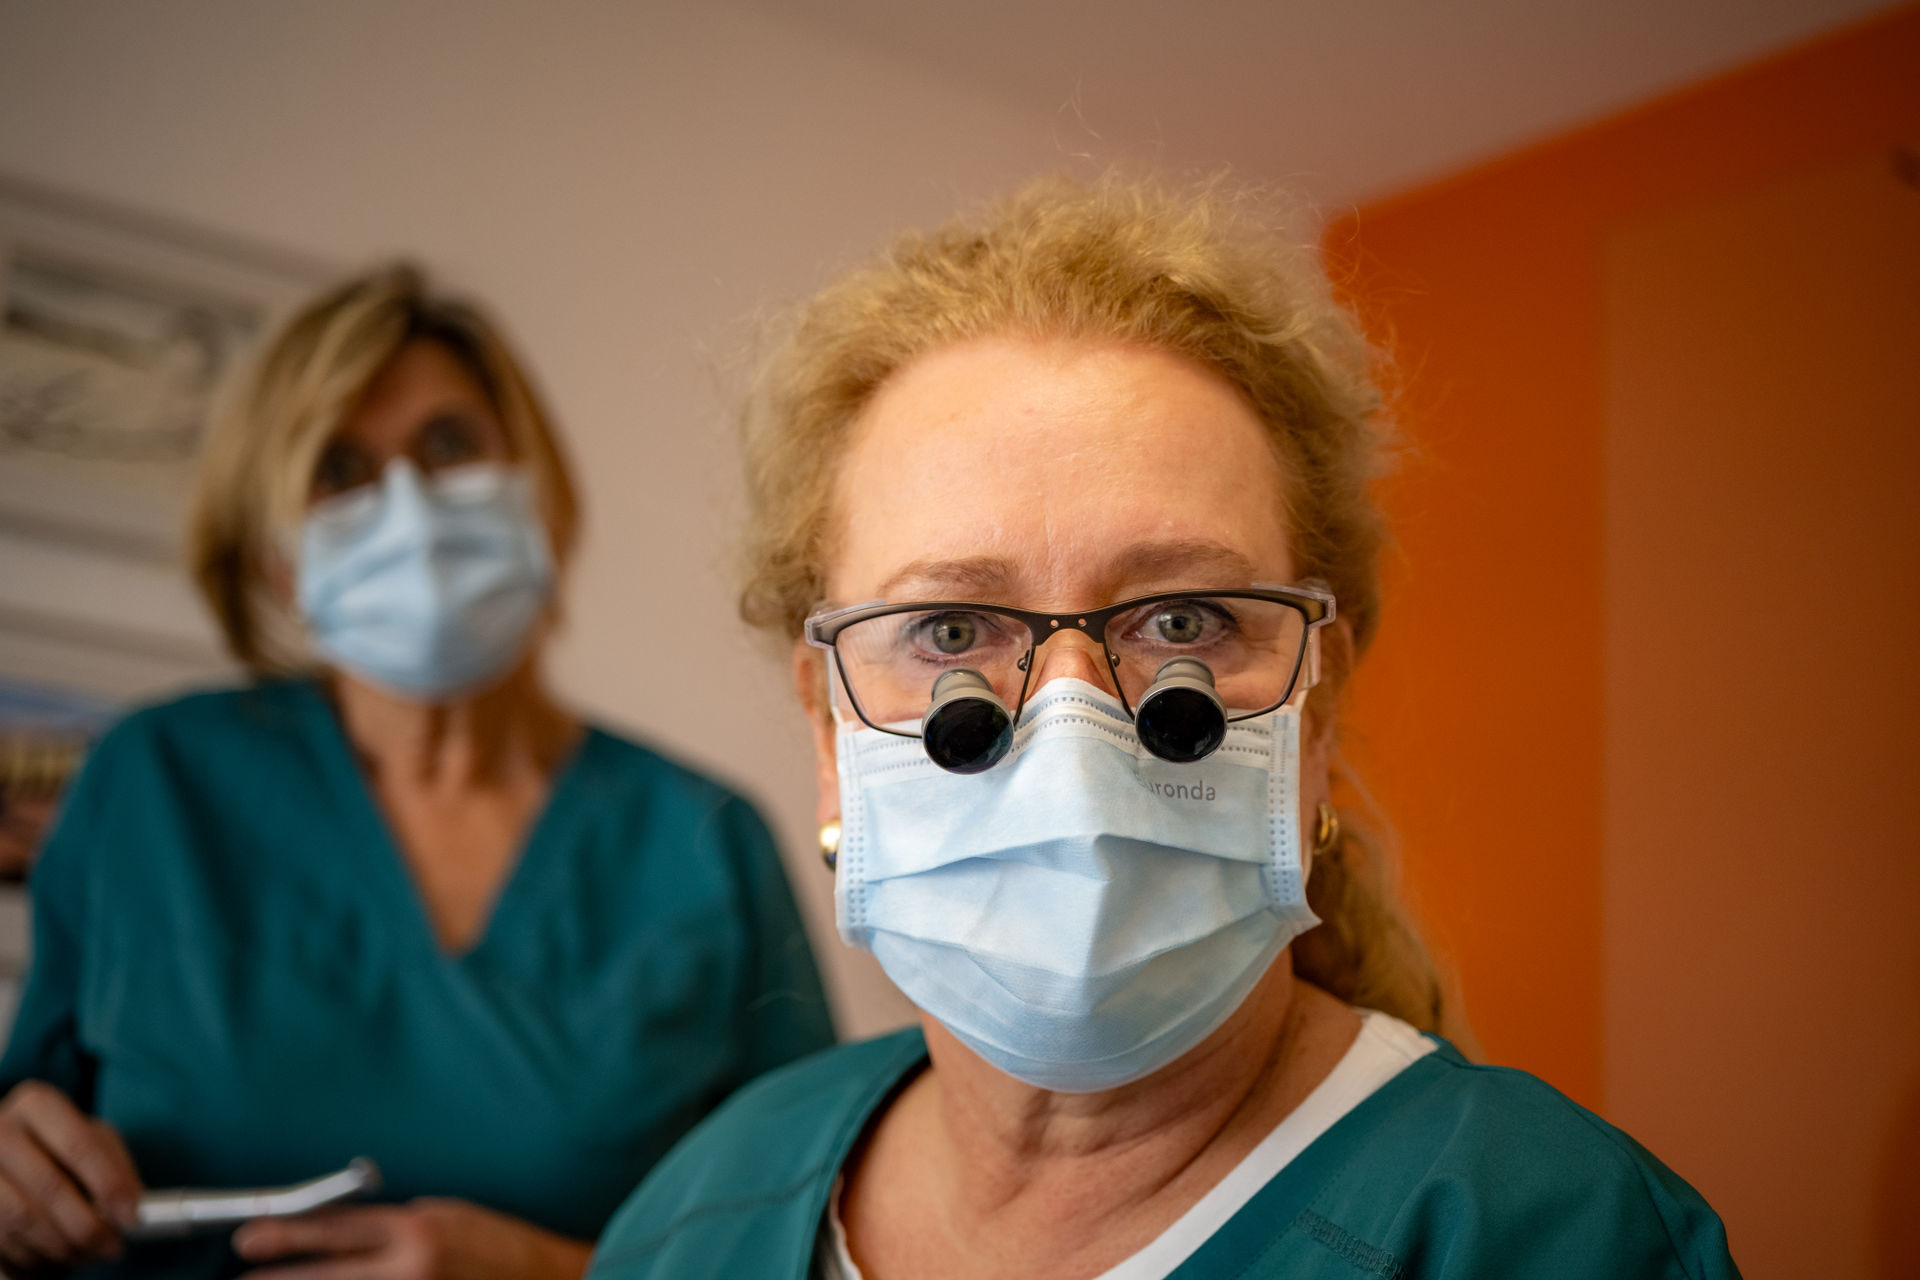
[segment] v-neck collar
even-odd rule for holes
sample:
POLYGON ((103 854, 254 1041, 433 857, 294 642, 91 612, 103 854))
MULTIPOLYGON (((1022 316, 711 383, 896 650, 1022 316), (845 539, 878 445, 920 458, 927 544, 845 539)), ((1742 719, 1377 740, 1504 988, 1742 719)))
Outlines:
POLYGON ((581 784, 586 760, 601 735, 592 725, 585 725, 573 749, 554 772, 546 799, 526 829, 510 869, 501 880, 480 931, 468 947, 452 952, 441 945, 418 883, 413 876, 393 830, 358 763, 339 715, 316 680, 290 682, 314 733, 320 765, 338 791, 351 826, 348 839, 375 882, 385 886, 380 895, 390 904, 395 926, 413 938, 441 964, 465 967, 498 946, 500 938, 525 911, 543 871, 547 846, 558 843, 556 829, 577 809, 572 794, 581 784))
MULTIPOLYGON (((1392 1120, 1406 1096, 1429 1086, 1439 1065, 1458 1058, 1452 1046, 1439 1036, 1426 1035, 1438 1045, 1380 1086, 1307 1144, 1172 1271, 1166 1280, 1246 1274, 1289 1233, 1318 1226, 1310 1207, 1373 1133, 1392 1120)), ((805 1258, 811 1266, 829 1200, 853 1148, 908 1081, 930 1065, 922 1035, 915 1029, 894 1034, 897 1041, 881 1070, 853 1097, 827 1142, 827 1158, 812 1171, 807 1196, 811 1225, 803 1241, 805 1258)))
POLYGON ((1256 1263, 1273 1252, 1283 1237, 1300 1230, 1312 1234, 1322 1221, 1310 1210, 1374 1133, 1393 1120, 1406 1097, 1430 1086, 1435 1074, 1455 1051, 1444 1039, 1427 1034, 1439 1047, 1411 1063, 1312 1140, 1169 1275, 1167 1280, 1251 1274, 1256 1263))

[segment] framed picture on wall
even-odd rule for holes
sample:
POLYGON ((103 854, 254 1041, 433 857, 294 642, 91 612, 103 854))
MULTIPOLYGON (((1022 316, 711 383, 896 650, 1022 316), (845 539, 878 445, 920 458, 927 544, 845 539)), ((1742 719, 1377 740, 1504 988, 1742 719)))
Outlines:
MULTIPOLYGON (((221 389, 279 321, 336 273, 317 259, 74 197, 0 175, 0 767, 0 818, 13 845, 31 838, 20 825, 45 812, 92 730, 129 702, 230 673, 216 636, 188 581, 181 558, 181 530, 209 420, 221 389)), ((0 865, 0 880, 20 869, 0 865)))
POLYGON ((333 274, 317 261, 149 217, 108 208, 0 177, 0 529, 138 555, 168 555, 176 547, 179 521, 216 390, 276 321, 333 274))

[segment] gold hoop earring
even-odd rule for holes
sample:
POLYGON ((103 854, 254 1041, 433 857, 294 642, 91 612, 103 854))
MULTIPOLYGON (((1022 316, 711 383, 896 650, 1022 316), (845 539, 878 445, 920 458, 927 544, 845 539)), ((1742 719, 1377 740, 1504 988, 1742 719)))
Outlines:
POLYGON ((1337 811, 1329 802, 1323 801, 1318 804, 1317 825, 1312 852, 1315 857, 1329 856, 1337 849, 1341 839, 1341 822, 1337 811))
POLYGON ((835 869, 841 836, 841 824, 837 819, 824 824, 819 828, 818 837, 820 855, 825 865, 830 871, 835 869))

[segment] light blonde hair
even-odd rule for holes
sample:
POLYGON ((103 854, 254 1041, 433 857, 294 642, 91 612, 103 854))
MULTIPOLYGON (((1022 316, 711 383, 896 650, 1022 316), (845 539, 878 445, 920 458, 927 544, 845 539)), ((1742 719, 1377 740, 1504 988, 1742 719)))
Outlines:
POLYGON ((373 381, 408 344, 422 340, 442 346, 481 387, 504 427, 511 452, 530 469, 557 563, 566 563, 577 535, 580 514, 576 489, 550 421, 520 363, 493 322, 471 303, 435 296, 421 271, 398 263, 345 282, 308 304, 269 341, 215 419, 203 455, 188 527, 188 566, 234 657, 256 676, 292 674, 310 665, 298 619, 272 578, 283 548, 302 518, 318 457, 329 438, 364 397, 373 381))
MULTIPOLYGON (((1370 488, 1380 466, 1385 434, 1374 354, 1334 295, 1314 252, 1276 231, 1269 206, 1220 182, 1187 192, 1115 178, 1088 184, 1050 177, 985 210, 926 234, 904 234, 881 259, 827 287, 798 312, 787 340, 763 370, 745 418, 745 462, 750 501, 740 611, 748 623, 797 639, 808 611, 823 601, 835 530, 834 485, 857 419, 878 388, 905 365, 926 352, 995 333, 1115 341, 1186 355, 1216 372, 1240 392, 1266 425, 1284 477, 1275 499, 1289 525, 1298 575, 1330 584, 1357 655, 1375 634, 1379 610, 1378 563, 1386 532, 1370 488)), ((1350 1002, 1384 1010, 1427 1030, 1452 1022, 1437 967, 1395 893, 1386 847, 1360 813, 1344 812, 1340 846, 1316 861, 1307 896, 1324 923, 1294 943, 1298 974, 1350 1002)), ((1317 715, 1330 715, 1345 670, 1334 670, 1316 691, 1317 715)))

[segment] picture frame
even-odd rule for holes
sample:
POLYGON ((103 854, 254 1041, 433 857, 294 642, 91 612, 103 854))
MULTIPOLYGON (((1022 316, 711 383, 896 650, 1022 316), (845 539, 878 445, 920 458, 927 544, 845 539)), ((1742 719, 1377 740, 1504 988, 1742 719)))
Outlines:
POLYGON ((95 737, 132 703, 237 674, 186 575, 181 537, 202 443, 222 389, 284 317, 338 274, 320 260, 0 175, 0 1026, 8 1019, 26 956, 24 877, 69 780, 95 737))
POLYGON ((289 312, 338 275, 333 266, 313 257, 0 175, 0 566, 0 677, 124 701, 229 671, 216 636, 183 571, 181 535, 201 445, 221 389, 289 312))
POLYGON ((147 557, 170 553, 214 394, 277 321, 335 274, 316 259, 65 195, 0 174, 0 529, 147 557))

